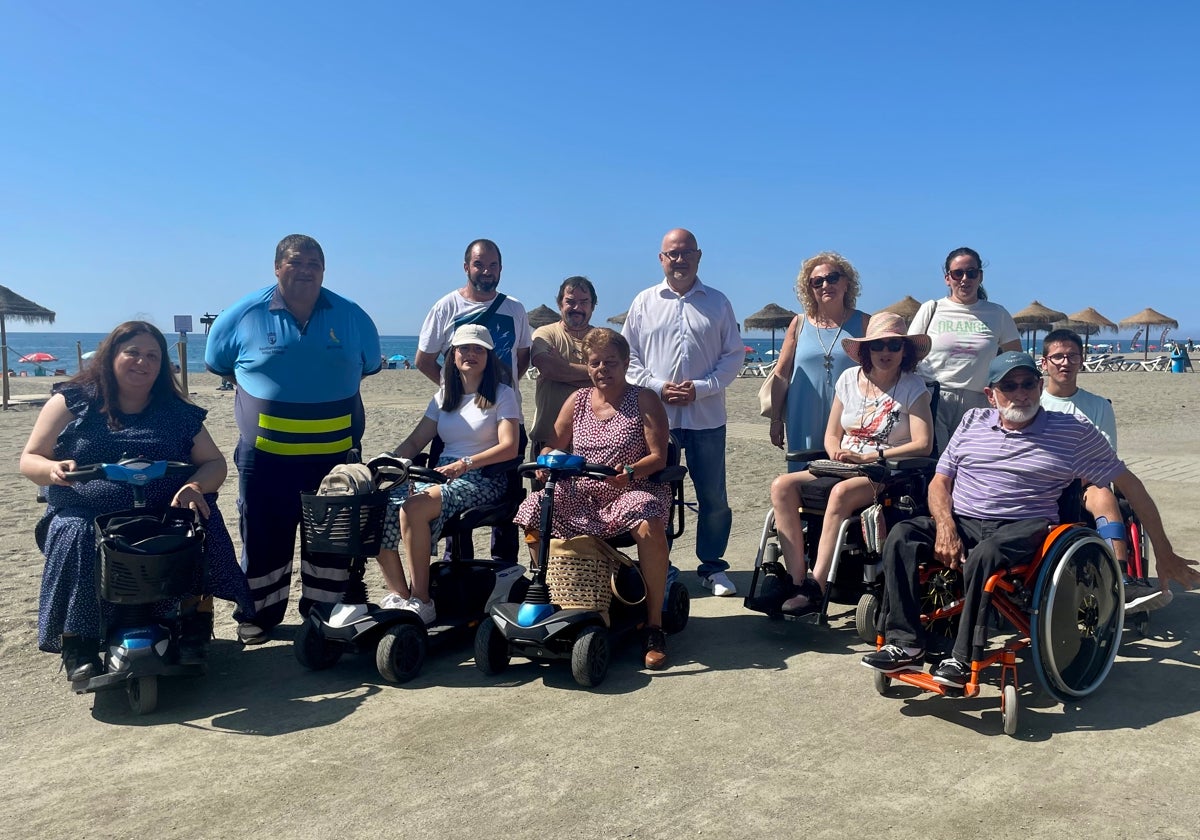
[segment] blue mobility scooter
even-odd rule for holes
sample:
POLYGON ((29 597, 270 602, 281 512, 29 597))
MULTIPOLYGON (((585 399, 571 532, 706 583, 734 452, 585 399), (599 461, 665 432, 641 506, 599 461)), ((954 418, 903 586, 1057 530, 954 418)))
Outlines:
POLYGON ((185 594, 200 594, 207 568, 204 550, 205 530, 196 512, 172 507, 158 514, 147 511, 144 487, 148 482, 170 476, 191 475, 197 469, 188 463, 126 459, 118 463, 83 466, 63 476, 74 483, 100 479, 131 485, 135 506, 128 510, 103 515, 94 520, 97 546, 96 589, 102 605, 111 605, 111 609, 101 609, 104 672, 71 684, 77 694, 124 688, 132 711, 138 715, 152 713, 157 706, 159 677, 204 675, 205 664, 181 664, 179 653, 181 624, 177 601, 185 594), (174 608, 161 609, 163 602, 174 602, 174 608))
MULTIPOLYGON (((513 559, 473 559, 472 530, 510 522, 524 493, 511 463, 493 468, 509 475, 508 491, 497 503, 468 509, 446 520, 441 532, 448 545, 447 557, 430 565, 430 593, 437 610, 437 620, 427 627, 412 610, 385 609, 369 602, 363 578, 366 560, 380 551, 388 493, 395 485, 411 479, 442 484, 446 478, 434 469, 383 455, 367 463, 375 487, 370 492, 345 496, 302 494, 303 534, 310 551, 342 555, 349 560, 349 581, 340 603, 314 605, 294 640, 294 655, 304 667, 314 670, 332 667, 345 652, 374 653, 379 676, 394 684, 406 683, 418 675, 430 648, 469 638, 494 603, 523 598, 526 585, 525 569, 513 559)), ((436 456, 431 454, 429 463, 436 463, 436 456)))
MULTIPOLYGON (((540 547, 536 572, 522 603, 498 602, 491 607, 491 618, 480 625, 475 636, 475 664, 486 675, 497 675, 507 668, 513 655, 535 659, 570 660, 573 679, 582 687, 597 687, 607 676, 613 642, 630 636, 645 626, 644 583, 636 563, 609 549, 624 561, 615 563, 615 570, 603 569, 604 585, 612 589, 611 614, 607 618, 603 598, 589 608, 555 603, 556 595, 547 581, 551 561, 551 529, 555 485, 564 478, 583 477, 599 481, 616 473, 610 466, 585 462, 581 456, 552 452, 518 468, 521 475, 531 475, 540 469, 549 473, 539 512, 540 547)), ((675 569, 670 566, 663 608, 663 631, 671 635, 685 628, 690 614, 689 594, 683 583, 675 579, 675 569)), ((682 480, 687 470, 678 464, 678 447, 672 444, 668 457, 668 466, 651 478, 656 482, 671 483, 674 500, 667 538, 671 541, 682 533, 682 480)), ((632 537, 624 535, 609 544, 632 545, 632 537)))

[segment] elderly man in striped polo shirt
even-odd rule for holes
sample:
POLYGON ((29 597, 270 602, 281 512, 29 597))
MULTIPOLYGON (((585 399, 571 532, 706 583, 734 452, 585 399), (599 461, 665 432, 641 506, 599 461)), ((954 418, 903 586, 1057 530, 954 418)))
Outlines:
POLYGON ((885 577, 884 647, 862 658, 865 666, 889 673, 923 667, 924 641, 920 616, 918 564, 929 557, 953 569, 962 568, 964 593, 963 612, 952 654, 932 672, 936 683, 961 688, 969 678, 973 650, 987 646, 987 620, 979 614, 983 585, 995 571, 1019 563, 1036 551, 1051 525, 1058 521, 1058 500, 1063 490, 1076 478, 1101 486, 1113 483, 1123 492, 1142 521, 1153 545, 1159 577, 1192 588, 1200 584, 1194 561, 1177 556, 1164 532, 1158 510, 1139 479, 1127 469, 1098 430, 1084 418, 1045 410, 1039 404, 1043 380, 1030 355, 1010 350, 991 362, 985 394, 993 408, 972 410, 964 418, 941 457, 927 496, 931 515, 898 524, 889 535, 882 554, 885 577))

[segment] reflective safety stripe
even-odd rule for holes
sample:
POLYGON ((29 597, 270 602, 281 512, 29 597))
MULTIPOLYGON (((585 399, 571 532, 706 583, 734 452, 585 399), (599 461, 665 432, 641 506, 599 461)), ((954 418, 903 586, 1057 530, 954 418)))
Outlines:
POLYGON ((303 434, 317 434, 325 432, 338 431, 350 428, 352 419, 349 414, 331 418, 306 420, 282 418, 260 413, 258 419, 258 426, 264 430, 303 434))
POLYGON ((348 436, 334 441, 327 441, 307 443, 288 443, 272 440, 259 436, 255 443, 255 448, 261 451, 281 455, 309 455, 334 454, 347 451, 353 447, 352 438, 348 436))

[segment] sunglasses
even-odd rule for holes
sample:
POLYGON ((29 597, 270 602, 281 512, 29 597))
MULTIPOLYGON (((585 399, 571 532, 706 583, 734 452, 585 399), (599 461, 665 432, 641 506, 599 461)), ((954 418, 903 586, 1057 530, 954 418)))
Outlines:
POLYGON ((887 340, 879 339, 870 341, 867 346, 870 351, 879 352, 886 350, 893 353, 902 351, 904 344, 904 339, 900 338, 892 338, 887 340))
POLYGON ((1001 382, 992 386, 1005 394, 1013 393, 1019 390, 1031 391, 1035 390, 1041 382, 1041 378, 1032 378, 1017 382, 1001 382))
POLYGON ((838 272, 834 272, 820 277, 814 276, 810 278, 810 284, 812 288, 820 288, 823 284, 834 285, 839 283, 843 275, 838 272))
POLYGON ((974 269, 955 269, 948 272, 949 276, 956 281, 961 281, 965 278, 966 279, 974 280, 978 278, 983 274, 982 269, 974 269))

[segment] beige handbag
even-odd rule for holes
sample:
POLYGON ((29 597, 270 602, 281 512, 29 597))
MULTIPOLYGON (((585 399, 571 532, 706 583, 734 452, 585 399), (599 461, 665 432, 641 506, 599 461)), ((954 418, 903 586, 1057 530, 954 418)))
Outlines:
POLYGON ((777 359, 777 363, 761 385, 758 391, 758 398, 761 416, 771 418, 784 414, 789 380, 777 374, 784 366, 789 369, 785 372, 789 377, 795 350, 794 343, 803 327, 804 319, 798 315, 794 321, 798 327, 792 341, 791 354, 787 353, 789 339, 785 336, 784 345, 777 359))

